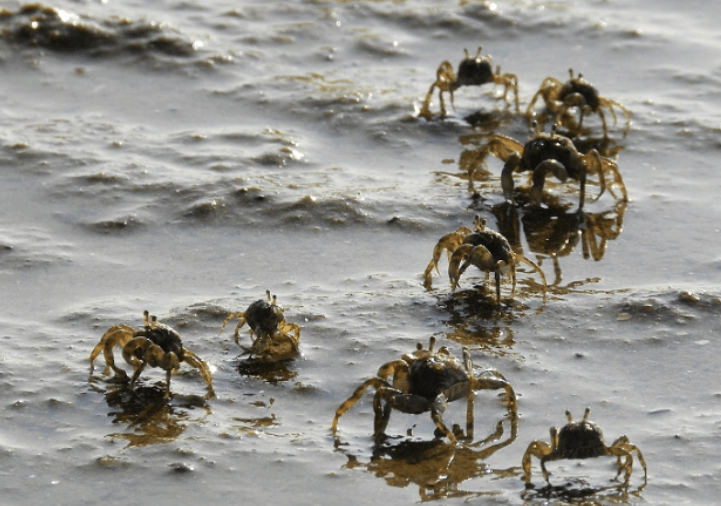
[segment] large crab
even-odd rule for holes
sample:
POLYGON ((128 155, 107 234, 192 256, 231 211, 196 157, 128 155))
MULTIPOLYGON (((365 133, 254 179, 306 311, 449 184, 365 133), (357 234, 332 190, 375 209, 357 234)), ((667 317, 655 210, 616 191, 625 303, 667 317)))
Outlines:
POLYGON ((618 122, 614 107, 620 108, 626 119, 626 126, 624 132, 624 137, 626 136, 630 127, 630 115, 628 110, 620 103, 610 99, 602 97, 591 83, 584 79, 580 73, 575 77, 571 67, 569 80, 565 84, 553 77, 546 77, 529 104, 526 114, 529 119, 533 116, 531 112, 538 97, 542 98, 545 103, 547 112, 572 132, 581 132, 584 116, 592 113, 599 115, 603 127, 604 137, 607 137, 607 125, 603 109, 608 109, 613 117, 614 125, 618 122), (579 111, 579 119, 577 123, 569 112, 573 107, 577 107, 579 111))
POLYGON ((569 423, 559 430, 555 427, 550 428, 551 444, 538 441, 531 442, 522 459, 524 474, 523 478, 527 485, 531 487, 531 456, 540 459, 544 479, 550 484, 547 470, 545 466, 546 462, 562 459, 584 459, 602 456, 617 456, 617 471, 616 479, 625 471, 624 485, 628 485, 632 470, 633 459, 632 452, 635 452, 644 471, 644 485, 647 480, 647 471, 645 461, 638 447, 630 443, 629 439, 624 435, 620 437, 610 446, 606 446, 602 431, 595 423, 588 421, 591 408, 586 408, 583 419, 579 421, 574 421, 570 412, 565 411, 569 423))
POLYGON ((92 373, 95 358, 103 351, 106 364, 103 374, 108 375, 112 369, 117 380, 124 381, 128 380, 126 372, 115 365, 113 350, 115 346, 121 347, 123 357, 127 363, 133 366, 134 372, 130 382, 130 388, 134 387, 135 383, 146 366, 158 367, 166 371, 166 397, 170 397, 170 379, 173 371, 178 370, 182 361, 197 369, 206 383, 208 390, 207 398, 215 396, 212 384, 211 372, 206 363, 189 350, 183 346, 180 335, 169 326, 158 323, 155 316, 150 317, 147 309, 144 313, 144 325, 136 329, 124 324, 114 326, 105 332, 89 357, 92 373))
POLYGON ((260 299, 250 304, 246 311, 230 314, 225 320, 218 335, 221 334, 231 319, 238 317, 239 321, 234 332, 235 343, 247 353, 265 359, 282 360, 296 356, 299 350, 300 328, 297 324, 285 322, 283 308, 277 304, 277 297, 266 290, 266 300, 260 299), (241 345, 239 339, 239 330, 247 323, 250 328, 251 346, 247 347, 241 345))
POLYGON ((479 47, 475 57, 471 58, 467 49, 464 49, 465 59, 459 63, 457 76, 448 60, 442 62, 436 73, 437 77, 427 93, 419 114, 427 118, 431 118, 430 103, 433 92, 437 86, 440 105, 440 116, 446 116, 447 112, 444 105, 443 93, 447 91, 450 95, 451 105, 453 106, 454 91, 463 86, 478 86, 489 83, 504 86, 503 98, 509 105, 508 93, 510 89, 514 92, 516 112, 519 112, 518 91, 518 82, 516 74, 501 74, 501 69, 498 65, 494 71, 491 55, 481 58, 482 47, 479 47))
POLYGON ((488 154, 493 154, 504 162, 501 177, 501 183, 505 200, 515 204, 513 173, 532 171, 532 185, 529 195, 529 205, 538 207, 541 203, 546 175, 552 174, 564 183, 569 177, 580 182, 579 211, 583 210, 587 174, 597 174, 601 193, 595 199, 599 199, 607 187, 605 179, 607 173, 613 174, 613 182, 609 190, 615 198, 612 185, 619 186, 624 202, 628 199, 626 189, 616 163, 612 160, 602 156, 593 148, 586 154, 580 153, 568 137, 556 133, 555 124, 550 133, 540 131, 536 123, 533 137, 524 144, 512 138, 499 134, 492 134, 487 142, 476 150, 476 160, 468 166, 469 191, 475 194, 473 183, 475 171, 485 163, 485 159, 488 154))
POLYGON ((401 359, 388 362, 379 368, 377 375, 363 382, 353 393, 336 411, 331 428, 334 434, 337 430, 339 418, 355 404, 369 387, 377 389, 373 400, 374 414, 374 436, 377 442, 382 439, 389 420, 392 409, 411 414, 419 414, 430 411, 439 433, 446 436, 454 445, 457 440, 456 435, 443 422, 442 417, 448 402, 463 398, 467 398, 467 438, 472 439, 474 418, 473 407, 474 391, 485 389, 505 389, 512 419, 517 419, 515 393, 509 382, 497 370, 485 370, 476 376, 468 348, 463 347, 463 361, 451 354, 445 346, 434 352, 435 338, 431 337, 428 349, 423 349, 422 344, 418 344, 416 351, 410 354, 404 354, 401 359))
POLYGON ((501 300, 500 290, 501 276, 505 273, 509 273, 511 278, 513 287, 511 297, 515 296, 516 282, 516 265, 520 262, 525 263, 534 269, 542 279, 545 298, 546 284, 545 275, 538 265, 519 254, 514 253, 507 239, 501 234, 485 227, 486 220, 476 215, 474 222, 474 232, 463 226, 454 232, 444 235, 439 241, 434 248, 433 256, 424 273, 424 286, 430 290, 432 273, 434 269, 438 272, 438 264, 444 250, 447 251, 449 262, 448 271, 452 290, 458 289, 460 277, 469 266, 473 265, 486 273, 487 277, 490 273, 494 273, 496 289, 496 301, 500 306, 501 300))

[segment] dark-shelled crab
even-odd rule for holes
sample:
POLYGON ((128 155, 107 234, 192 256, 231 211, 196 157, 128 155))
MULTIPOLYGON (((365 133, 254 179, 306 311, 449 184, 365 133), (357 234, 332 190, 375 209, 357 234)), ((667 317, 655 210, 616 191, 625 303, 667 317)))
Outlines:
POLYGON ((546 77, 529 104, 526 113, 529 120, 534 116, 532 110, 539 96, 545 102, 547 113, 571 132, 580 134, 583 124, 584 116, 591 114, 597 114, 602 122, 604 137, 607 137, 607 125, 603 109, 608 109, 613 117, 614 125, 618 122, 614 107, 620 108, 626 119, 626 126, 624 132, 624 138, 630 129, 630 113, 623 105, 616 101, 601 96, 596 88, 580 74, 574 77, 573 69, 569 69, 570 79, 565 84, 553 77, 546 77), (579 118, 577 122, 569 112, 573 107, 577 107, 579 111, 579 118))
POLYGON ((606 446, 602 431, 595 423, 588 421, 591 408, 586 408, 583 419, 579 421, 574 421, 570 412, 565 411, 569 423, 559 430, 555 427, 550 428, 551 444, 538 441, 531 442, 522 459, 524 474, 523 478, 527 485, 531 487, 531 456, 540 459, 544 479, 550 484, 547 470, 545 466, 546 462, 562 459, 584 459, 602 456, 617 456, 617 480, 623 470, 625 473, 624 486, 628 485, 632 470, 633 459, 632 452, 635 452, 644 471, 644 485, 647 480, 647 471, 645 461, 639 449, 624 435, 620 437, 610 446, 606 446))
POLYGON ((208 387, 207 397, 214 397, 211 374, 207 364, 188 349, 183 346, 180 335, 169 326, 158 323, 155 316, 150 317, 148 311, 144 311, 144 325, 136 329, 124 324, 114 326, 104 333, 99 342, 92 351, 90 358, 91 374, 94 366, 94 361, 102 350, 104 354, 106 365, 103 374, 108 375, 111 368, 115 373, 115 377, 121 381, 127 381, 127 375, 125 371, 115 365, 113 351, 114 346, 118 346, 122 348, 123 357, 127 363, 133 366, 134 372, 130 382, 130 388, 134 387, 135 383, 146 366, 158 367, 166 371, 166 397, 170 397, 170 379, 173 371, 178 369, 182 361, 197 369, 208 387))
POLYGON ((509 90, 513 91, 515 98, 515 104, 516 112, 520 112, 518 98, 518 82, 516 74, 501 74, 500 65, 493 69, 493 61, 490 55, 481 58, 482 47, 479 47, 475 57, 471 58, 467 49, 464 49, 465 59, 459 63, 457 76, 451 63, 447 60, 442 62, 436 73, 436 80, 431 86, 425 98, 419 114, 427 119, 433 116, 430 110, 430 103, 433 92, 437 86, 439 99, 441 116, 446 116, 447 112, 444 104, 443 93, 447 91, 450 95, 451 105, 454 106, 454 91, 463 86, 478 86, 489 83, 504 86, 503 99, 510 105, 508 94, 509 90))
POLYGON ((516 267, 519 262, 525 263, 534 269, 542 279, 545 299, 546 287, 545 275, 538 265, 519 254, 514 253, 507 239, 501 234, 485 227, 486 220, 476 215, 474 222, 474 232, 465 227, 461 227, 457 231, 444 235, 434 247, 433 257, 429 263, 424 273, 424 286, 429 290, 431 286, 432 270, 438 271, 438 264, 444 250, 448 253, 449 264, 448 271, 452 290, 458 289, 460 277, 468 267, 472 265, 485 272, 487 277, 492 272, 495 278, 496 292, 496 301, 499 306, 501 302, 500 287, 502 274, 507 273, 511 276, 512 288, 511 299, 515 295, 516 283, 516 267))
POLYGON ((579 211, 584 208, 587 174, 597 174, 600 192, 596 200, 603 194, 607 187, 605 178, 607 173, 613 174, 613 183, 607 188, 615 198, 612 186, 619 186, 624 201, 628 200, 626 189, 616 164, 613 160, 603 157, 593 148, 586 154, 580 153, 568 137, 556 133, 555 124, 550 133, 541 132, 534 123, 534 136, 524 144, 512 138, 499 134, 492 134, 487 142, 476 150, 476 160, 468 166, 469 191, 475 194, 473 183, 475 171, 485 164, 485 159, 488 154, 493 154, 504 162, 501 177, 501 183, 505 200, 515 204, 514 190, 515 186, 513 173, 532 172, 532 185, 529 195, 529 205, 538 207, 541 203, 546 175, 552 174, 564 183, 569 177, 580 182, 579 211))
POLYGON ((434 352, 435 338, 431 336, 428 350, 423 348, 422 344, 418 344, 416 351, 410 354, 404 354, 401 359, 388 362, 380 367, 376 376, 364 381, 337 410, 331 428, 334 434, 337 430, 339 418, 355 404, 369 387, 377 389, 373 400, 374 414, 374 436, 377 442, 382 439, 389 420, 392 409, 411 414, 419 414, 430 411, 437 428, 437 435, 445 435, 453 444, 457 441, 456 434, 444 424, 442 417, 448 402, 463 398, 467 399, 467 437, 472 438, 474 418, 473 407, 474 391, 486 389, 505 389, 512 419, 517 418, 515 393, 509 382, 497 370, 485 370, 476 376, 468 348, 463 347, 463 357, 462 361, 451 354, 445 346, 434 352))
POLYGON ((247 353, 264 359, 281 360, 291 358, 299 352, 300 328, 297 324, 285 322, 283 308, 277 304, 277 297, 266 290, 267 300, 260 299, 250 304, 245 311, 230 314, 225 320, 218 335, 221 334, 231 319, 238 317, 239 321, 234 332, 235 343, 247 353), (250 328, 251 346, 247 347, 241 345, 239 341, 239 330, 247 323, 250 328))

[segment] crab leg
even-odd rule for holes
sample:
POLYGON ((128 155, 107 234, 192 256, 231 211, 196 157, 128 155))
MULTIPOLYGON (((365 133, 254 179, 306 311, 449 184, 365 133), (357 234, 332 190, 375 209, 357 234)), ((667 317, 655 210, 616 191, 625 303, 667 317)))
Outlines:
MULTIPOLYGON (((212 378, 210 370, 205 362, 186 348, 183 349, 183 360, 191 366, 197 369, 208 387, 208 391, 207 398, 215 398, 215 393, 212 384, 212 378)), ((168 375, 170 375, 171 370, 168 370, 168 375)))
POLYGON ((347 400, 343 402, 339 408, 336 411, 331 427, 333 434, 337 431, 338 422, 339 418, 355 404, 362 396, 367 389, 371 386, 378 390, 384 387, 388 387, 388 383, 385 381, 377 377, 372 377, 359 386, 347 400))
POLYGON ((119 325, 110 328, 101 338, 99 343, 94 348, 89 358, 91 373, 94 367, 94 361, 102 350, 106 364, 103 374, 108 375, 111 368, 121 379, 127 380, 127 376, 126 372, 115 365, 113 351, 114 346, 124 347, 134 336, 134 330, 130 327, 126 325, 119 325))
MULTIPOLYGON (((529 446, 522 459, 522 465, 524 472, 523 479, 527 484, 531 482, 531 457, 534 456, 540 460, 541 460, 552 452, 551 448, 547 443, 540 441, 534 441, 529 446)), ((547 479, 547 474, 544 474, 544 478, 547 479)))

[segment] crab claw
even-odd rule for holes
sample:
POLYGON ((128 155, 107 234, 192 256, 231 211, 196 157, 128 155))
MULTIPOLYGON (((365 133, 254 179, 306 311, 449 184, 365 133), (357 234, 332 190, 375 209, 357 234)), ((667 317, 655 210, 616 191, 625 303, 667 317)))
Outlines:
POLYGON ((540 206, 545 179, 546 175, 551 173, 562 182, 565 182, 568 177, 568 173, 563 164, 554 159, 547 159, 538 164, 533 173, 533 183, 529 197, 529 202, 531 206, 540 206))

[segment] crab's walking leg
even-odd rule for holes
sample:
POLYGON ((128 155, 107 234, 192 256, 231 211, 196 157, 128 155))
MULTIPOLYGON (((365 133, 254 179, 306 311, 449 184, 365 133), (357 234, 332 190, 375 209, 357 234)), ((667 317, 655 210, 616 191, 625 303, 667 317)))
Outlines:
POLYGON ((499 134, 495 134, 489 139, 487 143, 476 150, 476 158, 469 164, 468 171, 468 189, 471 194, 476 194, 473 183, 475 171, 479 167, 484 165, 486 156, 490 153, 494 155, 506 163, 514 152, 522 153, 523 149, 523 144, 512 138, 499 134))
POLYGON ((289 323, 283 322, 282 326, 278 329, 280 336, 286 339, 290 342, 294 352, 297 353, 299 350, 300 328, 297 324, 293 323, 289 323), (294 335, 288 335, 292 331, 294 335))
POLYGON ((374 396, 373 403, 374 411, 375 415, 374 420, 374 438, 377 443, 380 443, 382 439, 389 421, 392 407, 390 402, 383 403, 383 390, 379 389, 374 396))
MULTIPOLYGON (((551 447, 547 443, 539 441, 534 441, 528 447, 522 459, 522 465, 524 472, 523 479, 527 484, 531 482, 531 457, 534 456, 540 460, 541 460, 552 452, 551 447)), ((544 472, 544 478, 547 479, 547 476, 544 472)))
POLYGON ((617 456, 617 463, 618 471, 616 476, 616 480, 624 469, 626 471, 624 484, 628 485, 633 459, 631 452, 635 452, 644 471, 644 486, 647 482, 647 470, 645 460, 641 452, 638 447, 630 443, 628 437, 624 435, 616 440, 609 448, 609 454, 617 456), (622 457, 627 456, 625 464, 622 464, 622 457))
POLYGON ((551 440, 550 451, 540 459, 540 463, 543 476, 545 481, 550 484, 549 478, 549 474, 546 468, 545 463, 548 461, 552 461, 557 459, 558 457, 556 453, 556 450, 558 446, 558 429, 555 427, 551 427, 550 432, 551 440))
POLYGON ((355 404, 362 396, 367 389, 372 386, 377 390, 388 385, 385 381, 377 377, 372 377, 359 386, 347 400, 343 402, 339 408, 336 411, 331 427, 333 434, 337 431, 338 422, 339 418, 355 404))
POLYGON ((107 376, 112 369, 119 378, 127 380, 127 375, 125 371, 116 366, 114 361, 113 348, 116 346, 123 347, 133 338, 134 330, 130 327, 126 325, 120 325, 109 328, 101 338, 99 343, 94 348, 89 358, 91 373, 94 367, 94 361, 102 350, 106 364, 103 374, 107 376))
POLYGON ((184 361, 198 370, 206 384, 208 389, 207 398, 215 398, 215 393, 212 384, 212 378, 210 370, 206 363, 193 353, 186 348, 184 348, 184 361))
POLYGON ((442 415, 445 411, 447 407, 447 399, 444 394, 440 394, 435 399, 431 408, 431 415, 434 422, 440 431, 446 435, 452 444, 456 444, 457 441, 455 436, 451 430, 446 426, 442 419, 442 415))

